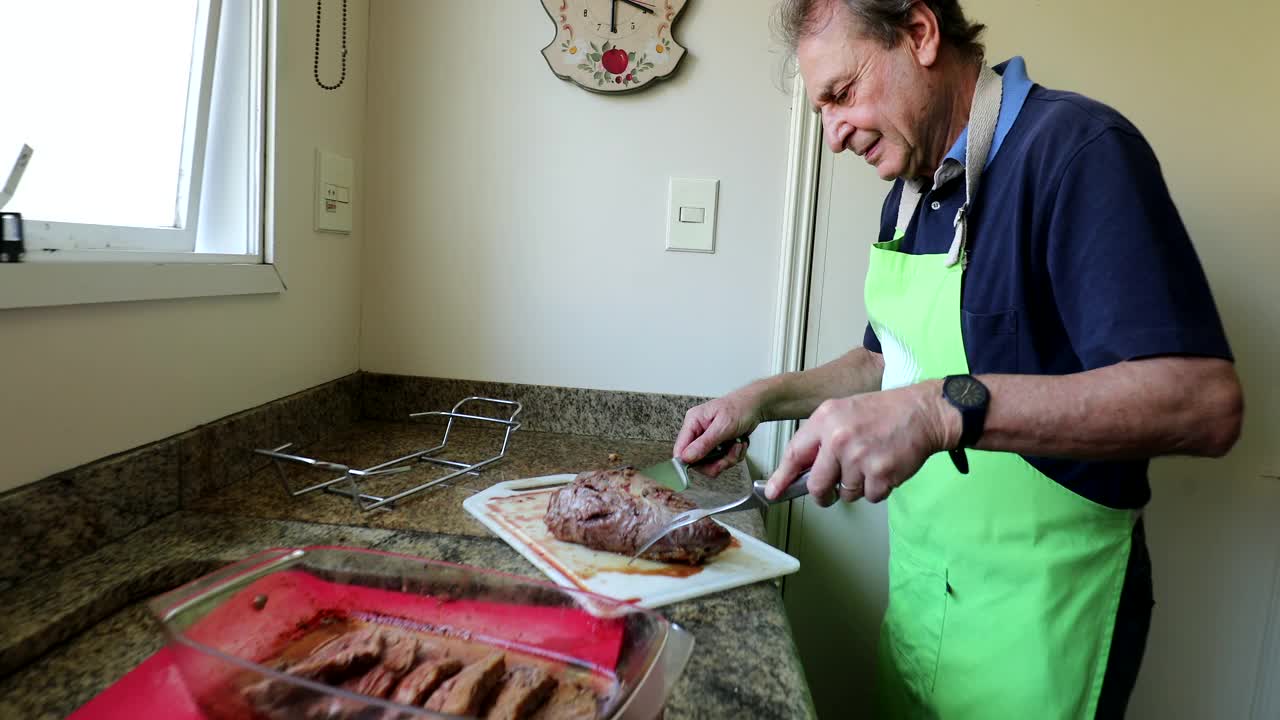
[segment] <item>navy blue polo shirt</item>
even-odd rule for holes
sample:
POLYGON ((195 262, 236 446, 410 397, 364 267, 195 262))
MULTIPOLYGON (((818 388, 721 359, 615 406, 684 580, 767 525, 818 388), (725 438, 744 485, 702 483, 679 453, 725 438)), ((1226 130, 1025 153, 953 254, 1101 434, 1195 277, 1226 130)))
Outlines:
MULTIPOLYGON (((969 215, 968 262, 962 284, 961 327, 970 373, 1063 375, 1153 356, 1185 355, 1233 358, 1205 274, 1174 204, 1153 151, 1138 130, 1116 110, 1079 94, 1048 89, 1028 82, 1024 102, 1000 123, 1009 127, 987 165, 969 215)), ((1084 497, 1112 508, 1139 508, 1150 500, 1146 461, 1092 462, 1026 456, 1026 460, 1047 476, 1084 497)), ((914 254, 946 254, 954 236, 952 221, 966 196, 962 173, 924 191, 900 248, 914 254)), ((898 180, 883 203, 879 241, 893 238, 903 183, 898 180)), ((881 353, 880 343, 868 325, 863 345, 881 353)))

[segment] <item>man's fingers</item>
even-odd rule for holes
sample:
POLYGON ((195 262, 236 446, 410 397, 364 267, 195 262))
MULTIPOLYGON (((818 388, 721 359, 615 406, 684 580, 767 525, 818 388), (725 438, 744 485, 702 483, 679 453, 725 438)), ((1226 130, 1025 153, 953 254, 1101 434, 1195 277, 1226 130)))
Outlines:
POLYGON ((723 457, 705 465, 697 465, 691 466, 702 474, 714 478, 724 471, 743 461, 748 446, 748 442, 736 441, 723 457))
POLYGON ((775 498, 802 472, 812 466, 818 450, 817 438, 806 432, 803 427, 792 438, 783 454, 782 462, 767 482, 766 495, 771 499, 775 498))
POLYGON ((707 422, 701 415, 691 411, 687 416, 677 437, 673 451, 673 457, 683 457, 684 452, 690 443, 704 431, 707 422))
POLYGON ((840 498, 835 491, 835 485, 840 479, 840 464, 834 453, 824 447, 820 447, 811 469, 807 484, 810 496, 814 498, 820 507, 827 507, 840 498))
POLYGON ((707 428, 697 437, 686 446, 680 455, 684 462, 692 464, 703 458, 722 441, 729 439, 732 433, 728 422, 722 414, 714 417, 707 428))
POLYGON ((864 497, 866 484, 865 478, 861 470, 851 463, 845 462, 842 466, 842 475, 835 487, 838 499, 851 503, 864 497))

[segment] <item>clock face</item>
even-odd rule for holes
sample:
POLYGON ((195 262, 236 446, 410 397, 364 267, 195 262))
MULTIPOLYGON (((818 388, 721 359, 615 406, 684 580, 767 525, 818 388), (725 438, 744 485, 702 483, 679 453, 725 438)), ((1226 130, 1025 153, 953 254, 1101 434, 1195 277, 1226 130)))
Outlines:
MULTIPOLYGON (((636 16, 647 14, 642 6, 610 0, 585 0, 585 6, 582 15, 585 21, 583 25, 590 34, 603 39, 616 39, 630 36, 646 26, 645 18, 636 16)), ((642 5, 653 7, 647 0, 642 5)))
POLYGON ((686 50, 676 43, 671 28, 688 0, 541 0, 556 27, 556 39, 541 52, 552 70, 561 79, 573 82, 586 89, 603 93, 620 93, 638 90, 673 75, 686 50))

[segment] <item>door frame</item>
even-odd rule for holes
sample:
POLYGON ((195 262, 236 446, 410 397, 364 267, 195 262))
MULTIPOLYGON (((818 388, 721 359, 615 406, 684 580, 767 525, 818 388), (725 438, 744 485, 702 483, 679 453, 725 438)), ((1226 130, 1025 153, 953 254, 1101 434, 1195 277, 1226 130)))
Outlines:
MULTIPOLYGON (((796 72, 792 84, 792 101, 788 140, 786 184, 782 217, 781 248, 771 368, 772 375, 802 370, 803 365, 817 206, 822 135, 821 116, 810 107, 802 77, 796 72)), ((783 451, 796 430, 796 422, 778 422, 756 431, 765 434, 761 464, 771 470, 779 464, 783 451)), ((766 514, 766 535, 772 545, 785 548, 789 527, 789 503, 772 506, 766 514)))

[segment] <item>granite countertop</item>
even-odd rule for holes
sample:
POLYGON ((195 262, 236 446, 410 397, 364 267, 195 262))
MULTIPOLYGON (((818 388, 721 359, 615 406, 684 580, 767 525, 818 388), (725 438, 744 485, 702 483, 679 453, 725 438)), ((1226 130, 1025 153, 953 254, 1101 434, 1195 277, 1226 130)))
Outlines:
MULTIPOLYGON (((332 544, 387 550, 545 579, 537 569, 460 508, 464 498, 499 481, 631 464, 641 468, 670 456, 669 443, 621 440, 522 430, 513 434, 507 457, 474 476, 465 476, 402 501, 393 511, 358 512, 350 498, 319 492, 297 497, 287 497, 272 466, 58 570, 38 576, 0 595, 6 613, 0 616, 0 717, 63 718, 161 647, 164 640, 143 606, 147 598, 268 547, 332 544)), ((667 707, 665 718, 809 718, 815 715, 776 584, 763 582, 659 608, 662 614, 694 633, 696 650, 667 707)), ((442 426, 367 421, 298 452, 362 468, 439 444, 442 426)), ((470 463, 493 455, 502 440, 500 432, 456 427, 449 439, 448 458, 470 463)), ((445 473, 426 466, 421 470, 380 480, 367 491, 402 489, 445 473)), ((758 538, 764 533, 759 514, 744 512, 723 516, 724 521, 758 538)), ((726 494, 744 492, 747 480, 734 471, 709 484, 708 490, 726 494)), ((301 466, 289 465, 285 476, 295 488, 327 478, 301 466)))

